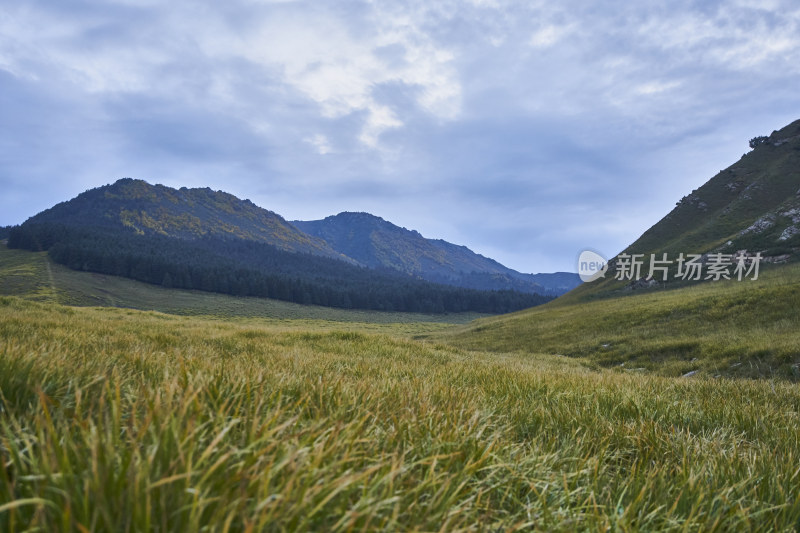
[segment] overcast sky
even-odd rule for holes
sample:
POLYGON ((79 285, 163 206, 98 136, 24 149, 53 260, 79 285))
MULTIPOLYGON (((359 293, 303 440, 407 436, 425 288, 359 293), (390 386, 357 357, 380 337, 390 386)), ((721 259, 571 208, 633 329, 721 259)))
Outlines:
POLYGON ((461 244, 523 272, 574 271, 577 254, 586 246, 613 256, 669 211, 680 198, 741 157, 751 137, 768 133, 800 118, 800 4, 797 0, 725 1, 627 1, 381 0, 365 1, 169 0, 19 0, 0 4, 0 225, 14 224, 86 190, 127 176, 176 187, 209 187, 233 193, 290 219, 317 219, 343 211, 367 211, 428 236, 461 244))

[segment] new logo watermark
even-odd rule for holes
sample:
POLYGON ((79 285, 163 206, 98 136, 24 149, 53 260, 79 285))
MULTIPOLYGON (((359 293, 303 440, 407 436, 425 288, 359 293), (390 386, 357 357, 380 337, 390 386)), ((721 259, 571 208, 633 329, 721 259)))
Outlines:
MULTIPOLYGON (((739 281, 749 278, 757 281, 759 274, 759 267, 762 260, 761 253, 750 254, 743 250, 733 254, 712 253, 702 254, 680 254, 670 257, 668 253, 649 254, 649 263, 645 254, 635 254, 621 253, 613 260, 614 278, 622 281, 655 280, 666 282, 670 276, 674 279, 698 281, 703 280, 721 281, 735 279, 739 281)), ((596 250, 586 249, 579 254, 577 268, 580 279, 584 282, 591 282, 605 276, 609 268, 609 261, 596 250)))
POLYGON ((578 275, 583 282, 591 282, 605 276, 608 269, 608 262, 604 256, 593 250, 586 249, 581 252, 578 257, 578 275))

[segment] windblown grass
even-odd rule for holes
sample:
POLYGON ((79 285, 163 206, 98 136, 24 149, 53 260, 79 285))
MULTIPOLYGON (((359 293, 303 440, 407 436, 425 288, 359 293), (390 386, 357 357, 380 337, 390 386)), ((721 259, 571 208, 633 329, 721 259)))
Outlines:
POLYGON ((348 331, 289 331, 269 322, 244 324, 115 309, 68 308, 0 297, 0 457, 0 529, 56 531, 279 531, 535 529, 569 531, 590 529, 704 531, 791 530, 800 526, 800 390, 787 382, 676 379, 593 370, 565 357, 480 353, 388 335, 348 331))

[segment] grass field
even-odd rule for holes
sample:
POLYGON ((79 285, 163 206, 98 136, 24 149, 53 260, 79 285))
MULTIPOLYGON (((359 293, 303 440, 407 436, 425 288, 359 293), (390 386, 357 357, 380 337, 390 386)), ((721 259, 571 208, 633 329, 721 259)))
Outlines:
POLYGON ((594 370, 564 357, 481 353, 389 335, 344 331, 286 331, 278 323, 248 324, 119 309, 70 308, 0 297, 0 441, 4 466, 0 474, 0 529, 57 531, 336 530, 387 529, 438 530, 511 528, 571 531, 578 529, 657 530, 789 530, 800 526, 800 390, 787 382, 676 379, 594 370))
POLYGON ((42 255, 0 249, 0 290, 24 297, 0 296, 0 518, 1 531, 181 531, 524 530, 795 531, 800 526, 800 388, 794 383, 798 345, 798 267, 773 270, 758 282, 700 286, 587 302, 556 301, 540 308, 459 326, 428 316, 348 312, 166 289, 57 268, 42 255), (65 306, 94 303, 167 311, 65 306), (701 370, 691 378, 674 377, 693 369, 701 370), (730 379, 739 375, 768 379, 730 379))
POLYGON ((512 352, 561 354, 603 367, 614 367, 627 372, 655 372, 669 376, 680 376, 696 370, 699 375, 800 380, 800 263, 764 270, 758 280, 712 282, 670 290, 656 289, 585 301, 570 295, 541 306, 509 315, 482 319, 458 329, 445 331, 439 339, 464 348, 512 352))

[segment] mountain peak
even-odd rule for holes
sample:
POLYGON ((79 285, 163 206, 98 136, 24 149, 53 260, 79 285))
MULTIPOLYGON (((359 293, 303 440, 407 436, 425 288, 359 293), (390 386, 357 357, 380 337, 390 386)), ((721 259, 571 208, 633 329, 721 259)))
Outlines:
POLYGON ((523 274, 506 267, 495 261, 473 252, 466 247, 453 244, 440 239, 426 239, 419 232, 401 227, 372 214, 361 212, 343 212, 321 220, 292 222, 295 226, 309 234, 324 240, 335 250, 357 261, 366 267, 393 270, 431 281, 478 289, 491 290, 513 289, 524 292, 543 293, 563 293, 579 284, 577 274, 571 282, 565 278, 542 278, 537 275, 523 274))
POLYGON ((231 194, 206 188, 175 189, 164 185, 153 185, 141 179, 123 178, 111 184, 88 190, 70 201, 61 203, 28 219, 32 223, 57 223, 68 226, 102 227, 123 230, 142 235, 157 235, 188 239, 195 239, 207 236, 241 239, 267 243, 287 251, 309 253, 343 259, 322 240, 303 233, 275 213, 257 206, 248 200, 242 200, 231 194))
POLYGON ((379 216, 366 212, 356 212, 344 211, 334 215, 329 216, 322 220, 330 224, 356 224, 376 226, 385 226, 398 227, 379 216))
POLYGON ((357 220, 359 219, 368 220, 385 221, 384 219, 376 215, 366 212, 362 212, 344 211, 337 214, 326 217, 326 220, 331 219, 353 219, 357 220))

